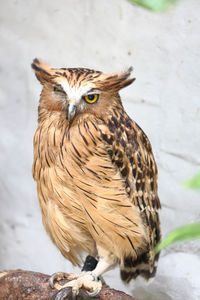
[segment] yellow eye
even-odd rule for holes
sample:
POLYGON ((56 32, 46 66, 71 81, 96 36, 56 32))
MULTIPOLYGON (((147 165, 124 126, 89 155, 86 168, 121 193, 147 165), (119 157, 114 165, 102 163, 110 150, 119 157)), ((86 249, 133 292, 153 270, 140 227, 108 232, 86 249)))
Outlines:
POLYGON ((90 95, 83 96, 83 98, 87 103, 92 104, 96 102, 99 98, 99 94, 88 94, 90 95))

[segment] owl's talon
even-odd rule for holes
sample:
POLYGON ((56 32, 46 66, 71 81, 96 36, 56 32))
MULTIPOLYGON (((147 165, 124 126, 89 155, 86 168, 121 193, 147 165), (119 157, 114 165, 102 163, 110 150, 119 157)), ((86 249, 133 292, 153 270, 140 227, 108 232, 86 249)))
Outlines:
POLYGON ((59 272, 57 273, 53 273, 49 279, 49 283, 51 287, 51 288, 55 288, 55 283, 54 285, 55 281, 58 281, 58 276, 63 272, 59 272))
POLYGON ((109 288, 111 287, 107 284, 101 274, 99 277, 98 275, 98 280, 100 280, 102 284, 102 287, 105 288, 109 288))
POLYGON ((63 272, 56 272, 58 273, 53 273, 49 279, 49 283, 51 287, 52 288, 56 288, 55 283, 61 280, 66 279, 72 279, 70 278, 69 278, 71 274, 67 274, 63 272))
POLYGON ((99 288, 92 292, 88 292, 87 290, 87 293, 90 299, 91 298, 92 298, 98 295, 100 292, 102 288, 103 287, 99 287, 99 288))

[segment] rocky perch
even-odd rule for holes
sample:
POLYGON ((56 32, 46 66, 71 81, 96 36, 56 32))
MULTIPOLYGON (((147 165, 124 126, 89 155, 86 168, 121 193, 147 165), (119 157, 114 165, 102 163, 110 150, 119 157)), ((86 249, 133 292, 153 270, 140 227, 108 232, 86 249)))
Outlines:
MULTIPOLYGON (((62 299, 71 300, 71 288, 66 288, 65 298, 59 296, 59 291, 51 288, 49 284, 49 280, 50 276, 48 275, 36 272, 20 270, 12 270, 0 272, 0 300, 18 300, 16 299, 24 300, 57 300, 62 299)), ((123 292, 119 291, 109 288, 102 288, 102 289, 99 295, 95 297, 95 299, 106 300, 137 300, 123 292)), ((77 300, 81 300, 88 299, 87 295, 82 289, 80 294, 77 298, 77 300)), ((63 284, 67 282, 67 280, 63 280, 63 284)))

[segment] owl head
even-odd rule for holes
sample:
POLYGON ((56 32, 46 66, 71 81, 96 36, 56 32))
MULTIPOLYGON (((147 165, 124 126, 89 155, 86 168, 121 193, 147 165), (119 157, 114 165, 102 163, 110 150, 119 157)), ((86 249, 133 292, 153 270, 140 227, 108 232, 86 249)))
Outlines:
POLYGON ((119 90, 131 84, 136 78, 129 78, 132 70, 132 66, 126 71, 122 73, 112 74, 103 74, 102 72, 84 68, 65 68, 55 69, 44 63, 40 60, 36 58, 32 63, 32 67, 34 70, 37 78, 43 86, 40 102, 40 106, 50 111, 59 111, 64 113, 68 122, 72 123, 74 119, 84 113, 100 114, 103 115, 110 107, 122 105, 119 95, 119 90))

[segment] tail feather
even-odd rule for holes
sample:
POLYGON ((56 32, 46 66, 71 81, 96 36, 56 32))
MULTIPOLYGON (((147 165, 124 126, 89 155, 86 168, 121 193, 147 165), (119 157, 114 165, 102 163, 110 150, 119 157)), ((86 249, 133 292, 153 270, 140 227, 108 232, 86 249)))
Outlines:
POLYGON ((128 283, 133 279, 137 278, 139 275, 147 280, 155 276, 157 268, 157 262, 159 258, 159 254, 157 254, 154 258, 153 256, 153 261, 150 257, 149 253, 143 253, 143 254, 139 256, 137 260, 131 257, 125 258, 124 261, 123 265, 121 265, 120 269, 120 273, 122 281, 128 283))

